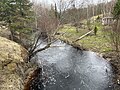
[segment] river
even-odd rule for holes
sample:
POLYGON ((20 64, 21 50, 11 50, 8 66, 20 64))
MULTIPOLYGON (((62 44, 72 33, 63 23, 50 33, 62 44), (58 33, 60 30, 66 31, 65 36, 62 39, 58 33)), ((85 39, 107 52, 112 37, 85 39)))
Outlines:
MULTIPOLYGON (((82 51, 75 48, 60 41, 58 41, 51 45, 51 48, 49 48, 39 53, 38 54, 38 59, 37 63, 39 63, 39 66, 43 68, 43 76, 47 77, 46 81, 43 84, 44 88, 43 90, 113 90, 112 87, 112 70, 110 65, 107 61, 100 57, 95 53, 90 51, 82 51)), ((42 90, 39 86, 38 89, 34 89, 37 90, 42 90)), ((43 44, 41 47, 44 46, 43 44)))

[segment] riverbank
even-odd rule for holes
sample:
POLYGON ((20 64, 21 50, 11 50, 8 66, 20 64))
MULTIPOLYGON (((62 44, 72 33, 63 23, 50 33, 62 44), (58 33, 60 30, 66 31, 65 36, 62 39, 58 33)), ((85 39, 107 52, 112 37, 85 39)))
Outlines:
POLYGON ((0 37, 0 90, 21 90, 23 89, 24 77, 25 73, 24 72, 26 66, 25 61, 27 57, 27 50, 26 50, 20 45, 14 42, 2 37, 0 37))
POLYGON ((30 72, 33 72, 36 68, 38 66, 32 63, 31 62, 27 63, 26 62, 28 55, 28 53, 26 49, 17 43, 14 42, 3 37, 0 37, 0 90, 23 90, 24 88, 24 83, 27 77, 29 76, 30 72))
POLYGON ((94 35, 94 32, 91 33, 80 40, 76 41, 78 42, 73 42, 77 39, 83 35, 87 32, 88 32, 88 30, 82 29, 79 28, 79 32, 77 34, 76 29, 76 28, 72 26, 66 25, 65 26, 57 32, 61 33, 59 34, 61 35, 56 35, 56 39, 57 38, 79 49, 83 50, 92 51, 98 53, 99 56, 104 58, 111 63, 112 69, 113 67, 113 72, 115 75, 113 80, 115 84, 115 88, 119 88, 114 90, 118 90, 120 89, 119 85, 120 77, 120 69, 119 71, 120 65, 120 61, 119 63, 120 58, 117 57, 115 52, 113 51, 109 42, 109 39, 106 33, 102 28, 100 24, 98 27, 97 35, 94 35))

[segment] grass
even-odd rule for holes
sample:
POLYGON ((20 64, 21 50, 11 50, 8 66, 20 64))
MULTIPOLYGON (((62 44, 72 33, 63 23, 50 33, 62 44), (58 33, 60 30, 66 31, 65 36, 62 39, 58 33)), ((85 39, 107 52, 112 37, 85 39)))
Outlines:
POLYGON ((58 31, 60 33, 64 35, 60 36, 61 38, 65 37, 63 38, 67 38, 72 41, 73 41, 80 37, 82 35, 88 32, 88 30, 84 29, 79 29, 79 33, 77 32, 76 31, 76 27, 68 25, 65 25, 63 28, 58 31))
MULTIPOLYGON (((94 35, 94 33, 91 34, 76 42, 77 44, 82 45, 82 47, 86 48, 87 49, 94 51, 94 52, 98 52, 103 53, 108 52, 112 50, 107 38, 107 36, 104 31, 103 29, 103 25, 102 27, 101 23, 97 22, 94 22, 94 25, 92 22, 92 28, 93 30, 96 25, 98 29, 97 34, 98 35, 94 35)), ((76 28, 74 26, 66 25, 65 26, 57 32, 62 33, 63 33, 62 37, 61 35, 57 36, 59 38, 63 40, 67 40, 67 41, 71 42, 75 40, 84 34, 88 32, 88 30, 86 29, 79 29, 79 33, 76 32, 76 28)))
POLYGON ((87 48, 93 51, 103 53, 103 52, 107 52, 111 50, 111 48, 107 39, 106 36, 105 37, 102 30, 100 30, 98 31, 96 37, 95 35, 89 36, 86 37, 78 41, 77 43, 80 44, 85 48, 87 48))

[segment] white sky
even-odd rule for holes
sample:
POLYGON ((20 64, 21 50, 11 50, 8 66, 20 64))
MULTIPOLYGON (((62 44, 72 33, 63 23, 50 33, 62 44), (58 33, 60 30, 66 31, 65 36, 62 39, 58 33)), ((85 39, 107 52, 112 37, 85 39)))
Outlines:
MULTIPOLYGON (((47 4, 53 4, 51 3, 55 4, 53 3, 60 0, 30 0, 38 3, 41 2, 43 2, 47 4)), ((101 2, 105 2, 110 1, 112 0, 76 0, 80 2, 86 1, 90 1, 92 3, 93 2, 95 4, 99 2, 100 3, 101 2)), ((64 0, 67 1, 69 0, 64 0)))

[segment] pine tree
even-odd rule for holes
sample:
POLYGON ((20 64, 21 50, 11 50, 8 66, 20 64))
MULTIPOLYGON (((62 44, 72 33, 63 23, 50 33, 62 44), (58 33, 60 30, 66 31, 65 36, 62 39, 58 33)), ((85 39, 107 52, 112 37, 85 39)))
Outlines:
POLYGON ((1 5, 0 10, 0 21, 3 21, 5 25, 9 27, 7 28, 9 28, 11 32, 12 38, 14 38, 14 34, 17 32, 18 33, 25 33, 31 30, 30 29, 30 28, 28 24, 31 22, 32 18, 31 19, 32 13, 31 8, 32 4, 27 0, 0 0, 0 7, 1 5))
POLYGON ((114 7, 113 14, 113 15, 115 19, 119 19, 120 13, 120 0, 117 0, 117 1, 114 7))

